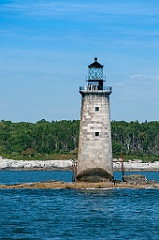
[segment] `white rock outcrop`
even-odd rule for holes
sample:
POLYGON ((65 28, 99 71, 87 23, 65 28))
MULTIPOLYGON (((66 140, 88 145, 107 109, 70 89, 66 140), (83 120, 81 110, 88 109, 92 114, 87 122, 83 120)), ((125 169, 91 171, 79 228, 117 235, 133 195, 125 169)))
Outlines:
MULTIPOLYGON (((2 159, 2 157, 0 157, 0 168, 1 170, 6 169, 40 169, 55 169, 53 168, 62 169, 67 169, 72 167, 72 160, 44 160, 46 161, 38 160, 18 160, 6 159, 2 159)), ((129 160, 128 162, 124 162, 124 169, 127 171, 134 171, 132 170, 139 171, 159 171, 159 161, 158 161, 151 163, 144 163, 140 160, 129 160)), ((122 163, 120 159, 114 159, 113 162, 113 169, 116 170, 121 170, 121 165, 122 163)))
MULTIPOLYGON (((136 171, 159 171, 159 161, 156 161, 151 163, 149 162, 145 163, 140 160, 129 160, 128 162, 124 162, 123 165, 125 170, 131 171, 135 170, 136 171)), ((113 166, 114 170, 121 170, 122 164, 121 160, 117 161, 113 161, 113 166)))
POLYGON ((20 160, 4 159, 0 158, 0 169, 19 169, 17 168, 26 169, 34 169, 36 168, 41 169, 58 168, 70 168, 72 165, 72 160, 44 160, 46 161, 38 160, 20 160))

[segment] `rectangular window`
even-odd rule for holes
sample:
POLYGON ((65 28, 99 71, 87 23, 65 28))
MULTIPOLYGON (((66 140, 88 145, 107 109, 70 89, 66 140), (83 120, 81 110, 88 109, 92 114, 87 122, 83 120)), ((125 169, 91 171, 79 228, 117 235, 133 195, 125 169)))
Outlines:
POLYGON ((95 136, 99 136, 99 132, 95 132, 95 136))
POLYGON ((95 107, 95 111, 99 111, 99 107, 95 107))

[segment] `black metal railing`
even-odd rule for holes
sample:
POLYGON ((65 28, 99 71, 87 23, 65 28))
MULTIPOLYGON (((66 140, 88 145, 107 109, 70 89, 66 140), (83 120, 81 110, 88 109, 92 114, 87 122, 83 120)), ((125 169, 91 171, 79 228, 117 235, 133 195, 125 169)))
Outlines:
POLYGON ((98 90, 107 91, 112 91, 112 87, 110 86, 105 86, 101 89, 100 90, 98 85, 89 85, 87 86, 80 86, 79 89, 81 91, 100 91, 98 90))

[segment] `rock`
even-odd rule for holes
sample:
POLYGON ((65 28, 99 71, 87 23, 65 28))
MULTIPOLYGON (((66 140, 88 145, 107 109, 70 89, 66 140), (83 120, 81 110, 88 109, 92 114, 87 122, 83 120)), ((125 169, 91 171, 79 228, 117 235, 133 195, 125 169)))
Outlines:
MULTIPOLYGON (((44 160, 46 161, 38 160, 21 160, 3 159, 0 155, 0 169, 18 169, 22 168, 27 170, 28 169, 36 169, 34 168, 41 169, 50 169, 54 168, 61 169, 71 169, 72 165, 72 160, 44 160)), ((129 160, 128 162, 124 162, 124 167, 125 171, 159 171, 159 161, 157 161, 150 163, 144 163, 140 160, 132 161, 129 160)), ((121 161, 114 159, 113 163, 113 167, 114 171, 121 171, 121 161)))
POLYGON ((125 176, 124 175, 123 180, 128 183, 138 183, 145 182, 147 180, 146 177, 147 176, 136 174, 130 174, 132 175, 125 176))
POLYGON ((20 160, 2 159, 1 157, 0 162, 0 169, 33 169, 37 168, 38 169, 49 169, 56 168, 62 169, 71 168, 72 166, 72 160, 44 160, 46 161, 38 160, 20 160))

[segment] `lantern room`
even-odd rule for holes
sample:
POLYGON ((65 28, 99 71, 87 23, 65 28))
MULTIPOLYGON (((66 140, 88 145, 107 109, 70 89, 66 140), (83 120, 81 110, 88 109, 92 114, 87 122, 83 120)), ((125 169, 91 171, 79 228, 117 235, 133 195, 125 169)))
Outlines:
POLYGON ((99 90, 103 90, 103 81, 104 83, 103 76, 103 65, 102 65, 99 63, 98 62, 96 56, 94 59, 94 62, 88 66, 88 86, 90 89, 99 90))

